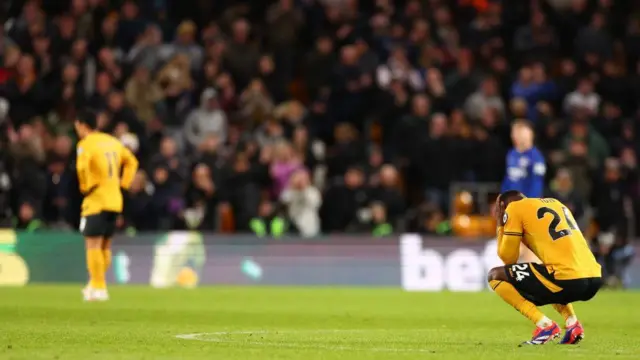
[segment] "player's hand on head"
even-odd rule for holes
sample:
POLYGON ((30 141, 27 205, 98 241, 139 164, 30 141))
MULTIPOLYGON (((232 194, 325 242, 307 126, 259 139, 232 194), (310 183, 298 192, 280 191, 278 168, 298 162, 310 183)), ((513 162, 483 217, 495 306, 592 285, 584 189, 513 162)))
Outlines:
POLYGON ((493 215, 498 222, 499 223, 502 216, 502 210, 499 202, 499 198, 498 198, 493 205, 492 209, 493 211, 493 215))

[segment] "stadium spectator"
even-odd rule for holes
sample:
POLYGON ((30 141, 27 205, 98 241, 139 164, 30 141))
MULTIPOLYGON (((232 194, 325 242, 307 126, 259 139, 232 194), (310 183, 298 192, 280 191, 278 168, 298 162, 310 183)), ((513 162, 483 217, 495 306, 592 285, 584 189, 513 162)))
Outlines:
POLYGON ((163 51, 162 36, 162 30, 156 25, 148 25, 138 37, 136 41, 126 55, 125 60, 128 65, 134 68, 142 67, 155 72, 159 67, 162 61, 162 56, 166 56, 163 51))
POLYGON ((428 132, 429 124, 429 117, 431 114, 431 104, 429 98, 423 94, 417 94, 411 100, 411 113, 401 117, 394 127, 394 144, 395 156, 401 161, 405 161, 415 153, 422 140, 428 132))
POLYGON ((237 86, 242 89, 249 83, 254 72, 259 59, 259 52, 249 39, 251 30, 251 26, 246 19, 240 18, 233 22, 231 30, 231 38, 226 47, 224 58, 225 67, 228 68, 237 86))
POLYGON ((633 207, 632 202, 638 199, 629 196, 629 186, 637 187, 637 171, 632 163, 621 164, 619 160, 611 158, 606 160, 604 175, 598 178, 591 200, 591 203, 596 211, 595 216, 598 226, 598 232, 596 238, 596 253, 603 267, 603 276, 608 277, 608 285, 617 286, 622 284, 625 269, 633 255, 633 251, 626 246, 629 242, 629 223, 630 217, 626 215, 633 207))
POLYGON ((19 210, 24 203, 29 209, 29 214, 34 214, 28 218, 30 219, 35 216, 40 217, 45 201, 47 181, 46 180, 46 173, 42 170, 46 156, 42 141, 37 135, 32 125, 22 125, 17 133, 10 133, 9 138, 10 144, 9 151, 14 161, 13 171, 12 194, 19 210))
POLYGON ((575 40, 575 56, 580 59, 587 58, 587 63, 589 57, 596 57, 599 59, 609 59, 613 54, 613 41, 609 32, 604 29, 608 25, 605 15, 601 12, 596 12, 592 15, 590 25, 583 28, 579 31, 575 40))
POLYGON ((619 161, 615 159, 608 159, 605 165, 605 169, 604 176, 600 177, 595 185, 595 189, 592 196, 592 203, 595 207, 596 211, 596 217, 600 230, 599 243, 609 246, 613 244, 617 235, 626 231, 626 223, 624 214, 625 210, 625 197, 627 180, 634 180, 625 178, 619 161))
POLYGON ((170 59, 159 71, 156 77, 156 80, 162 89, 164 94, 164 116, 162 121, 166 129, 174 135, 181 132, 184 121, 184 117, 188 114, 192 104, 190 91, 194 89, 194 83, 189 66, 190 60, 185 54, 179 53, 170 59))
POLYGON ((257 213, 257 216, 252 219, 249 224, 250 229, 259 237, 263 237, 269 235, 276 238, 282 236, 287 230, 287 224, 285 219, 280 214, 279 208, 269 201, 264 201, 260 203, 257 213))
POLYGON ((298 169, 291 177, 287 186, 280 196, 280 200, 287 208, 288 217, 295 232, 300 234, 305 237, 312 237, 320 234, 320 222, 319 211, 322 201, 320 191, 312 185, 307 171, 303 169, 298 169))
POLYGON ((158 228, 160 224, 158 220, 162 209, 154 207, 153 197, 155 192, 155 187, 149 180, 144 170, 139 170, 135 177, 130 189, 124 198, 125 204, 123 215, 124 219, 123 227, 127 228, 134 231, 150 231, 158 228))
POLYGON ((152 78, 149 69, 143 65, 135 68, 133 76, 127 82, 125 88, 125 95, 127 103, 131 106, 137 118, 146 123, 157 117, 157 106, 163 99, 164 94, 158 84, 152 78))
POLYGON ((423 80, 420 73, 412 67, 403 48, 397 48, 392 51, 386 64, 380 65, 376 72, 376 78, 378 86, 382 89, 387 89, 392 80, 400 81, 404 85, 415 91, 424 88, 423 80))
POLYGON ((275 145, 274 152, 274 157, 269 170, 270 175, 273 186, 272 193, 273 198, 278 199, 283 191, 291 180, 292 176, 299 170, 303 168, 300 159, 294 151, 290 143, 286 142, 280 142, 275 145))
POLYGON ((154 204, 160 211, 160 217, 164 226, 173 226, 174 216, 183 210, 184 202, 182 197, 183 193, 184 184, 187 174, 187 166, 183 158, 179 155, 175 140, 169 137, 167 137, 162 140, 159 153, 151 158, 149 169, 155 188, 153 200, 157 202, 154 204))
MULTIPOLYGON (((293 62, 295 58, 294 48, 298 41, 299 34, 304 22, 304 18, 301 9, 294 7, 294 0, 279 0, 267 9, 265 22, 269 29, 266 38, 270 49, 274 54, 277 64, 277 68, 283 82, 286 83, 292 79, 295 66, 293 62)), ((283 100, 278 94, 275 99, 283 100)), ((271 93, 275 96, 277 94, 271 93)))
POLYGON ((178 27, 176 31, 176 38, 174 42, 165 47, 162 52, 167 55, 163 55, 168 58, 174 58, 182 55, 189 59, 190 68, 193 70, 199 70, 202 68, 204 56, 202 47, 195 42, 197 33, 197 29, 196 24, 192 21, 183 21, 178 27))
POLYGON ((370 214, 368 214, 366 219, 363 220, 363 227, 368 227, 374 237, 381 237, 388 236, 392 234, 394 230, 393 226, 387 218, 386 209, 383 203, 377 202, 373 202, 369 208, 370 214))
POLYGON ((225 113, 220 108, 217 96, 217 90, 210 88, 202 92, 199 108, 192 111, 185 120, 184 131, 185 138, 192 149, 197 149, 207 137, 213 135, 221 141, 226 141, 227 132, 227 119, 225 113))
POLYGON ((574 216, 575 219, 582 228, 584 228, 583 216, 585 215, 585 208, 586 204, 582 197, 575 190, 573 186, 573 180, 569 171, 561 168, 557 170, 556 175, 551 182, 549 191, 546 196, 555 198, 562 202, 571 212, 574 216))
POLYGON ((609 146, 603 137, 589 124, 588 119, 580 115, 576 115, 570 127, 569 132, 565 141, 565 147, 572 142, 580 142, 584 143, 587 149, 587 154, 590 160, 594 162, 594 168, 598 168, 603 164, 605 159, 609 156, 610 152, 609 146))
POLYGON ((502 140, 505 136, 500 134, 506 132, 501 128, 504 128, 502 121, 498 117, 497 111, 491 108, 485 110, 481 121, 481 125, 475 126, 473 130, 473 152, 475 156, 473 167, 476 181, 488 183, 496 183, 500 181, 505 170, 505 159, 496 157, 495 154, 504 154, 506 149, 502 140))
POLYGON ((564 101, 564 111, 569 114, 570 114, 577 110, 582 110, 587 111, 590 115, 594 115, 598 111, 601 99, 599 95, 594 92, 593 84, 589 78, 582 78, 579 82, 576 90, 568 94, 564 101))
POLYGON ((416 158, 413 162, 416 168, 416 173, 419 173, 420 184, 415 184, 421 189, 425 189, 426 199, 442 207, 446 202, 446 189, 452 166, 450 159, 443 150, 447 148, 448 143, 447 134, 448 130, 447 117, 443 114, 435 114, 431 119, 428 132, 429 137, 422 142, 421 146, 416 158), (438 169, 435 173, 432 169, 438 169), (437 156, 438 152, 441 155, 437 156))
POLYGON ((514 98, 520 98, 525 100, 527 105, 526 118, 532 121, 537 120, 537 116, 536 107, 539 101, 549 100, 553 95, 555 88, 552 82, 547 81, 545 71, 543 67, 539 62, 533 66, 525 66, 520 69, 517 82, 516 80, 513 85, 511 93, 514 98))
POLYGON ((384 165, 379 169, 378 181, 371 190, 371 200, 380 204, 384 210, 384 216, 379 214, 378 222, 394 224, 398 224, 405 212, 405 203, 403 194, 399 189, 399 176, 397 170, 391 165, 384 165))
POLYGON ((274 111, 274 105, 272 100, 268 93, 264 83, 259 79, 253 79, 250 83, 246 90, 245 90, 240 94, 238 106, 239 106, 241 114, 245 121, 251 125, 263 123, 274 111))
POLYGON ((465 112, 467 117, 472 120, 477 120, 484 114, 487 109, 492 109, 496 110, 501 118, 505 116, 505 106, 504 102, 499 95, 496 81, 492 78, 485 78, 483 81, 479 90, 472 94, 465 102, 465 112))
POLYGON ((467 98, 476 90, 479 83, 481 74, 474 67, 473 60, 473 56, 468 49, 460 49, 455 69, 449 72, 448 76, 444 80, 448 97, 453 106, 458 107, 463 106, 467 98))
POLYGON ((330 186, 325 194, 321 210, 321 217, 323 221, 323 230, 327 232, 334 232, 347 231, 352 229, 360 224, 359 212, 369 204, 369 193, 364 181, 364 173, 360 168, 352 167, 347 170, 344 176, 344 180, 340 180, 330 186))
POLYGON ((229 203, 232 209, 237 231, 245 231, 249 230, 250 223, 258 214, 261 198, 260 184, 268 172, 268 164, 271 160, 271 149, 265 148, 261 151, 260 160, 256 163, 252 163, 246 154, 242 152, 236 153, 230 163, 229 175, 226 178, 226 185, 223 194, 225 201, 229 203))
POLYGON ((328 178, 340 177, 346 173, 347 169, 362 164, 366 157, 366 150, 355 128, 349 124, 344 123, 336 126, 335 131, 335 144, 329 148, 327 155, 328 178))
POLYGON ((66 135, 60 135, 54 139, 46 158, 47 180, 47 189, 43 212, 42 216, 44 220, 51 224, 63 225, 65 217, 66 209, 68 205, 68 196, 71 181, 70 177, 74 176, 73 170, 69 168, 70 161, 73 154, 73 141, 66 135))
POLYGON ((39 215, 36 213, 35 206, 29 200, 19 201, 19 209, 17 217, 14 219, 13 228, 21 230, 28 232, 33 232, 42 228, 44 223, 39 219, 39 215))
MULTIPOLYGON (((302 165, 303 165, 312 172, 320 162, 317 153, 324 151, 319 149, 317 150, 313 148, 312 142, 309 138, 309 132, 305 126, 297 126, 293 131, 292 140, 292 144, 294 151, 299 158, 302 165)), ((321 144, 319 148, 322 148, 321 144)))
POLYGON ((334 50, 334 45, 331 36, 321 35, 317 38, 315 48, 306 55, 305 64, 304 77, 310 98, 315 99, 322 88, 330 85, 331 77, 331 73, 335 64, 336 60, 333 50, 334 50))
POLYGON ((206 165, 201 163, 195 166, 191 177, 191 181, 186 193, 186 207, 182 214, 185 224, 188 229, 196 229, 206 231, 213 231, 216 227, 216 218, 217 214, 216 207, 218 200, 218 189, 212 178, 212 170, 206 165))
POLYGON ((522 58, 535 53, 537 58, 542 58, 547 60, 552 58, 559 45, 556 33, 554 27, 548 24, 545 14, 539 9, 533 9, 529 23, 518 28, 514 36, 514 42, 513 46, 519 56, 522 58))

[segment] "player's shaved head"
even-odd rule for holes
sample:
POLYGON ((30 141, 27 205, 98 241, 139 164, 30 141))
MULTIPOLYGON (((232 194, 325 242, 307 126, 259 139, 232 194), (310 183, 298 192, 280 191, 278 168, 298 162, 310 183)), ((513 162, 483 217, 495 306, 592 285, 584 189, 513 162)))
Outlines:
POLYGON ((497 202, 500 209, 506 209, 507 206, 512 202, 521 200, 525 198, 526 198, 526 196, 520 192, 516 190, 509 190, 502 193, 498 196, 497 202))

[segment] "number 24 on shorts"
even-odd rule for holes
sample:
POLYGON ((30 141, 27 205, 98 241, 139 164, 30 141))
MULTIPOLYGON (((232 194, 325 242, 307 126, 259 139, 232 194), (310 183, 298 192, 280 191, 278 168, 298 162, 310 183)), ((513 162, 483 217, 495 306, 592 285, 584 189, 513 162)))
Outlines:
POLYGON ((516 281, 521 281, 526 277, 530 276, 530 274, 527 270, 528 266, 528 264, 515 264, 511 266, 511 270, 515 273, 516 277, 516 281))

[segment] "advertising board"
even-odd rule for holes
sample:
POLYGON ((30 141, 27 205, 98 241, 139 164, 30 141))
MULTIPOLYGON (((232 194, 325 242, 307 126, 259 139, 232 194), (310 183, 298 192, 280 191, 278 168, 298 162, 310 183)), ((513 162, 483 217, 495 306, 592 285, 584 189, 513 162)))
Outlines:
MULTIPOLYGON (((160 288, 176 286, 189 287, 224 284, 238 285, 329 286, 372 286, 395 287, 410 291, 482 291, 486 289, 486 274, 490 268, 501 265, 497 252, 495 240, 470 242, 455 238, 433 238, 407 234, 398 237, 376 238, 365 236, 330 236, 311 240, 300 238, 265 239, 247 235, 202 234, 197 232, 141 233, 133 237, 117 236, 113 242, 113 262, 108 274, 108 282, 114 284, 146 284, 160 288)), ((0 229, 0 285, 20 286, 30 283, 83 283, 87 281, 83 238, 75 232, 51 232, 23 233, 0 229)), ((636 261, 632 262, 629 274, 629 287, 640 288, 640 247, 636 247, 636 261)))

